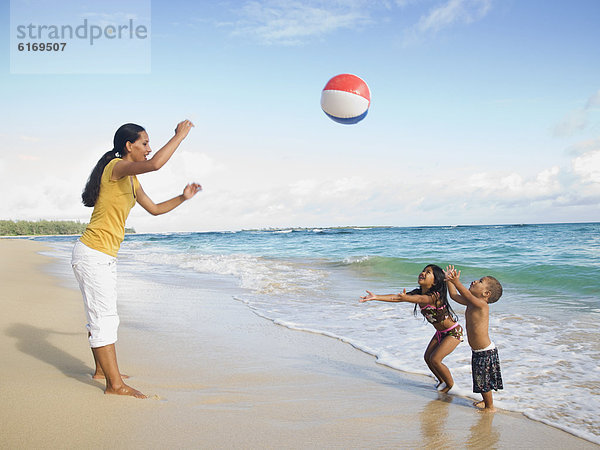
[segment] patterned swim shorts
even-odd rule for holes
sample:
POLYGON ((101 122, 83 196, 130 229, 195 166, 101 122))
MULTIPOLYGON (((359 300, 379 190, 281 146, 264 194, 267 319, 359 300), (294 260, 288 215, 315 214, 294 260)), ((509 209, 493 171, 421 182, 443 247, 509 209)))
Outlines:
POLYGON ((472 351, 472 366, 473 388, 473 393, 484 393, 493 390, 503 389, 503 384, 501 374, 499 357, 497 348, 494 347, 493 349, 481 351, 472 351))

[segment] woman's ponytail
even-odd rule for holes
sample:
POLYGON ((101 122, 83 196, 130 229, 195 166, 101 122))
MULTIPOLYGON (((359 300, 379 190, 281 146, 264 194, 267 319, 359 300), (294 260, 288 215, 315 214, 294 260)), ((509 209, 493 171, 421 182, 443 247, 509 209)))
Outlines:
POLYGON ((93 169, 88 179, 85 187, 82 193, 82 202, 87 207, 94 207, 99 194, 101 178, 106 165, 113 159, 117 157, 114 149, 107 152, 102 156, 93 169))

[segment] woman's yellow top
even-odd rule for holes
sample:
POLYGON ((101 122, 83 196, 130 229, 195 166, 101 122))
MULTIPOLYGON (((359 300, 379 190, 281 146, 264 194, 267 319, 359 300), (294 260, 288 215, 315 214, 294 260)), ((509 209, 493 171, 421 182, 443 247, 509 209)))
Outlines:
POLYGON ((85 231, 80 239, 82 243, 91 248, 116 257, 121 244, 124 238, 125 223, 131 209, 136 204, 136 192, 140 185, 136 176, 126 176, 115 181, 111 180, 113 168, 122 159, 116 158, 108 163, 103 172, 101 179, 99 195, 94 207, 90 221, 85 231))

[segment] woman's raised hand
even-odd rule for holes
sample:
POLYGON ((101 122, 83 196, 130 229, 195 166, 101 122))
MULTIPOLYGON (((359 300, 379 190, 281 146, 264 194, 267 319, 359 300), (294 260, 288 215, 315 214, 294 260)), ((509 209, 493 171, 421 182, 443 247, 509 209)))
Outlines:
POLYGON ((200 184, 196 183, 189 183, 184 189, 183 193, 183 197, 187 200, 188 200, 193 197, 197 193, 202 190, 202 188, 200 184))
POLYGON ((195 125, 189 120, 184 120, 178 124, 175 130, 175 135, 184 138, 186 137, 190 130, 195 125))

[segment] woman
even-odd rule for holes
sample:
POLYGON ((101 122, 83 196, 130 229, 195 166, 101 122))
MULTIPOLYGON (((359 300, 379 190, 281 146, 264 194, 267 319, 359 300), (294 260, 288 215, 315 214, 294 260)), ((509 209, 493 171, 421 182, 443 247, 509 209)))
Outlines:
POLYGON ((182 194, 164 202, 156 204, 147 196, 137 179, 136 175, 159 170, 170 158, 194 125, 188 119, 177 125, 174 136, 152 158, 146 159, 151 151, 147 132, 140 125, 126 124, 117 129, 114 139, 114 148, 101 157, 92 172, 82 194, 84 206, 94 207, 89 224, 73 249, 72 266, 83 296, 87 320, 88 337, 96 365, 95 378, 106 378, 105 393, 147 398, 141 392, 125 384, 118 368, 115 345, 119 320, 116 304, 116 257, 124 236, 125 223, 131 209, 137 202, 151 214, 156 215, 167 213, 195 195, 202 187, 195 183, 186 185, 182 194))

